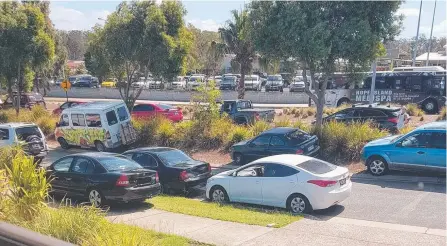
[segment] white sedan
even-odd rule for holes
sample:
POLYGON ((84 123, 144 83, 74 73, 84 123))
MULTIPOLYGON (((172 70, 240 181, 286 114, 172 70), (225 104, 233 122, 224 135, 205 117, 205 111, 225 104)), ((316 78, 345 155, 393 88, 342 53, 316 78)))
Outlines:
POLYGON ((289 209, 292 213, 307 213, 313 210, 324 209, 339 203, 350 196, 352 184, 349 173, 347 168, 337 166, 318 159, 301 155, 285 154, 262 158, 236 169, 218 174, 208 179, 206 187, 206 197, 212 201, 221 202, 238 202, 278 207, 289 209))

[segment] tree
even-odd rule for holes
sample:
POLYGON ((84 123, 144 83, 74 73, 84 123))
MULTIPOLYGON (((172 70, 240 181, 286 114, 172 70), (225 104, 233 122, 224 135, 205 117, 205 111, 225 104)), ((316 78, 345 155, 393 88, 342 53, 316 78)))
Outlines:
POLYGON ((190 23, 187 28, 193 35, 194 41, 190 51, 187 57, 187 71, 191 71, 204 73, 209 75, 213 75, 217 69, 215 64, 222 60, 223 56, 219 44, 215 41, 220 39, 218 32, 207 31, 203 31, 195 27, 190 23))
POLYGON ((62 42, 66 49, 68 54, 68 59, 73 60, 82 60, 84 55, 88 48, 88 37, 90 32, 88 31, 74 30, 66 31, 62 30, 58 30, 57 33, 61 38, 62 42))
POLYGON ((141 93, 141 89, 135 89, 132 85, 136 79, 139 72, 143 73, 147 79, 149 71, 156 77, 169 81, 173 80, 177 75, 186 72, 186 57, 192 44, 192 34, 185 28, 183 19, 186 12, 180 2, 170 1, 158 5, 151 1, 134 1, 129 3, 124 1, 118 6, 116 11, 109 16, 103 28, 96 28, 91 36, 90 44, 94 45, 87 55, 89 68, 94 67, 94 62, 103 59, 108 62, 111 73, 119 80, 117 85, 121 97, 131 111, 135 102, 141 93), (104 57, 99 57, 96 48, 101 51, 104 57))
POLYGON ((15 2, 3 2, 0 6, 0 50, 2 53, 0 64, 1 68, 0 72, 2 77, 6 78, 8 85, 8 93, 12 99, 12 89, 15 85, 17 89, 17 100, 15 103, 16 112, 18 115, 20 108, 20 96, 22 91, 25 87, 25 80, 30 73, 25 73, 26 69, 44 66, 44 64, 53 59, 54 53, 54 43, 50 36, 46 31, 47 22, 40 6, 33 3, 23 2, 25 3, 15 2))
POLYGON ((254 46, 250 34, 249 17, 247 9, 240 12, 233 10, 232 13, 233 17, 233 21, 227 21, 226 26, 222 28, 219 28, 219 32, 223 41, 226 45, 229 52, 234 54, 235 56, 233 60, 240 64, 240 69, 241 77, 239 81, 238 90, 238 98, 243 99, 245 95, 245 75, 251 71, 252 67, 252 62, 255 56, 254 46))
POLYGON ((329 78, 335 70, 335 61, 342 59, 348 63, 348 68, 352 72, 363 70, 376 58, 379 44, 388 40, 392 40, 400 31, 401 17, 395 14, 402 2, 353 2, 349 1, 335 2, 290 2, 270 1, 268 2, 252 2, 251 6, 250 17, 253 33, 253 38, 256 48, 265 54, 284 59, 291 57, 295 58, 301 63, 305 85, 305 91, 315 104, 317 109, 316 120, 316 128, 321 129, 323 110, 325 103, 325 93, 329 78), (309 69, 313 91, 308 87, 306 71, 309 69), (316 78, 316 73, 321 73, 320 77, 316 78))

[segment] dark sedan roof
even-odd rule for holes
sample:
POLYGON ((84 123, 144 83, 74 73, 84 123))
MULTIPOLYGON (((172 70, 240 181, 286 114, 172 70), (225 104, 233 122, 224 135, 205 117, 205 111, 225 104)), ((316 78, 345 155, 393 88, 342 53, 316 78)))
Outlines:
POLYGON ((291 132, 293 132, 297 130, 297 128, 287 127, 276 127, 263 132, 260 134, 287 134, 291 132))
POLYGON ((125 153, 128 152, 149 152, 154 153, 165 152, 174 150, 178 150, 174 148, 164 147, 141 147, 143 148, 138 148, 126 151, 125 153))

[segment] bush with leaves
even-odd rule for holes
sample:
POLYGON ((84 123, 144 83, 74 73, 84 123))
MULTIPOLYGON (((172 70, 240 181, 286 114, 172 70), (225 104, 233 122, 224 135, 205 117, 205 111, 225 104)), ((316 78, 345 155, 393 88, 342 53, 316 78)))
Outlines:
POLYGON ((406 107, 407 110, 405 111, 409 114, 407 115, 414 116, 421 116, 425 115, 424 111, 422 109, 421 110, 417 104, 407 104, 406 107))
POLYGON ((443 107, 440 112, 440 114, 437 118, 438 121, 446 120, 447 110, 446 112, 446 107, 443 107))

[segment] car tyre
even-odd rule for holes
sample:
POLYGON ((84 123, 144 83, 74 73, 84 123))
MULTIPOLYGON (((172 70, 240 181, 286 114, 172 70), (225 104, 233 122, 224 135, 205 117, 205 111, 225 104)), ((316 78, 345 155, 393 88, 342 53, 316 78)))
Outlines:
POLYGON ((237 165, 243 165, 244 163, 244 158, 243 154, 239 153, 234 153, 233 156, 234 163, 237 165))
POLYGON ((219 203, 227 203, 229 202, 229 198, 227 193, 225 189, 223 187, 219 186, 215 186, 211 188, 209 196, 211 201, 219 203))
POLYGON ((59 139, 58 137, 58 141, 62 149, 69 149, 70 147, 70 146, 66 140, 64 138, 60 137, 59 139))
POLYGON ((422 107, 424 111, 430 114, 434 114, 438 112, 438 106, 436 101, 432 99, 427 99, 422 103, 422 107))
POLYGON ((337 107, 339 107, 345 104, 347 104, 351 101, 350 100, 346 98, 344 98, 340 99, 337 103, 337 107))
POLYGON ((388 172, 388 165, 385 159, 379 156, 373 156, 368 159, 367 166, 368 170, 372 175, 377 176, 381 176, 388 172))
POLYGON ((88 190, 87 195, 88 200, 92 206, 97 207, 99 208, 104 206, 106 204, 106 200, 102 193, 99 189, 94 188, 88 190))
POLYGON ((167 195, 171 194, 171 190, 167 185, 160 183, 161 184, 160 187, 160 192, 161 194, 165 194, 167 195))
POLYGON ((95 141, 94 145, 95 145, 96 150, 99 152, 107 152, 107 149, 104 144, 100 141, 95 141))
POLYGON ((287 209, 293 213, 295 214, 302 213, 306 213, 308 214, 312 212, 313 210, 311 205, 307 198, 303 195, 299 194, 294 194, 290 196, 287 201, 287 209))

